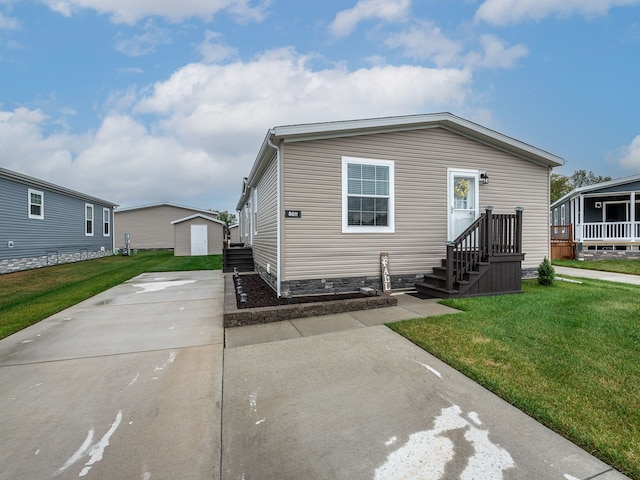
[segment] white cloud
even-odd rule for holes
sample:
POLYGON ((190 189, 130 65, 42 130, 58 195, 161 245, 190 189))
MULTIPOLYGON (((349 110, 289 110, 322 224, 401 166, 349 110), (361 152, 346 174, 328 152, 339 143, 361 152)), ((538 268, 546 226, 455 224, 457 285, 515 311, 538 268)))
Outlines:
POLYGON ((574 14, 578 14, 590 17, 605 15, 610 9, 615 7, 640 4, 640 0, 485 0, 478 9, 475 16, 476 20, 496 25, 506 25, 519 23, 525 21, 537 21, 549 16, 555 15, 566 16, 574 14))
POLYGON ((171 33, 168 29, 159 27, 152 20, 148 20, 143 28, 144 32, 140 34, 129 37, 125 37, 119 35, 115 46, 116 50, 130 57, 136 57, 145 55, 155 51, 156 46, 166 44, 172 43, 172 37, 171 33))
POLYGON ((172 21, 181 21, 188 18, 199 17, 209 20, 216 14, 222 10, 228 10, 240 22, 253 21, 261 21, 265 15, 269 0, 258 0, 253 6, 249 0, 100 0, 39 0, 64 16, 71 16, 76 11, 83 9, 91 9, 103 14, 111 14, 113 22, 132 24, 145 17, 154 16, 166 18, 172 21))
POLYGON ((404 49, 405 56, 420 60, 432 59, 437 66, 451 65, 456 61, 462 48, 462 45, 443 34, 440 28, 431 22, 427 21, 422 21, 411 26, 407 31, 391 35, 386 39, 385 44, 390 47, 404 49))
POLYGON ((632 170, 636 170, 640 169, 640 134, 633 139, 630 145, 626 146, 622 151, 619 157, 618 163, 624 168, 632 170))
POLYGON ((521 44, 510 46, 505 46, 504 42, 496 36, 487 34, 480 37, 480 42, 483 49, 482 53, 473 52, 466 57, 465 64, 471 67, 496 68, 511 68, 515 66, 518 60, 528 55, 529 52, 527 47, 521 44))
POLYGON ((371 19, 378 19, 387 22, 392 22, 403 21, 407 19, 410 12, 411 0, 360 0, 353 8, 340 11, 336 16, 334 20, 329 27, 330 32, 337 37, 344 37, 349 35, 360 22, 371 19))
POLYGON ((437 25, 428 21, 422 21, 412 25, 404 32, 389 35, 385 41, 385 45, 394 48, 400 48, 404 50, 404 55, 422 61, 431 59, 437 67, 456 66, 461 66, 465 68, 509 68, 514 67, 518 60, 528 55, 528 48, 522 44, 507 46, 504 41, 493 35, 481 35, 478 40, 482 49, 481 52, 474 51, 463 55, 463 43, 451 39, 445 35, 437 25))
POLYGON ((106 116, 97 130, 74 135, 67 133, 46 133, 57 122, 39 110, 19 109, 0 113, 0 158, 9 159, 3 166, 128 206, 163 201, 170 201, 205 208, 234 209, 240 192, 241 180, 249 171, 267 130, 276 125, 452 110, 462 114, 468 113, 467 100, 471 95, 472 74, 462 69, 433 69, 409 65, 381 65, 349 72, 343 65, 314 71, 309 65, 310 59, 290 48, 266 52, 250 61, 237 61, 223 65, 196 63, 182 67, 166 80, 155 84, 151 89, 129 88, 111 96, 109 106, 114 110, 106 116), (207 198, 207 204, 199 203, 198 198, 207 198))
POLYGON ((16 19, 12 17, 5 16, 0 11, 0 30, 18 30, 20 27, 20 22, 16 19))
POLYGON ((140 113, 163 115, 159 124, 165 132, 172 132, 187 143, 206 149, 226 152, 237 151, 239 143, 246 143, 246 138, 255 137, 254 151, 267 128, 277 124, 310 122, 395 114, 412 113, 463 105, 470 87, 471 77, 467 71, 452 69, 432 69, 416 66, 377 66, 351 72, 341 66, 313 72, 307 65, 307 58, 289 49, 269 51, 249 62, 237 62, 224 65, 190 64, 174 73, 170 79, 156 84, 152 93, 138 104, 136 111, 140 113))
POLYGON ((221 62, 236 55, 238 51, 234 48, 224 44, 221 39, 222 35, 219 33, 207 30, 205 33, 205 39, 197 48, 197 49, 205 63, 214 63, 221 62))

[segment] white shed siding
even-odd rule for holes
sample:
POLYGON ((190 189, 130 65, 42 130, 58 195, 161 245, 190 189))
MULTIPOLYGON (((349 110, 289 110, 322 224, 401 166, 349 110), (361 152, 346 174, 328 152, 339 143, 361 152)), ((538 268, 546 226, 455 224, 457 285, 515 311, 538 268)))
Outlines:
POLYGON ((270 267, 270 273, 275 275, 277 266, 277 217, 279 213, 277 210, 277 162, 275 156, 269 163, 255 188, 256 195, 254 203, 257 204, 257 225, 251 226, 254 230, 253 241, 253 247, 254 263, 266 270, 268 264, 270 267))
POLYGON ((392 274, 426 273, 444 257, 447 232, 447 168, 486 170, 490 178, 490 185, 480 185, 480 206, 494 205, 494 213, 513 213, 515 206, 524 206, 524 268, 536 266, 548 252, 548 169, 440 128, 392 133, 288 143, 284 147, 283 178, 283 209, 302 210, 302 219, 283 219, 283 251, 282 280, 379 275, 379 253, 384 251, 390 254, 392 274), (343 234, 341 230, 341 156, 349 156, 394 161, 395 179, 395 234, 343 234))

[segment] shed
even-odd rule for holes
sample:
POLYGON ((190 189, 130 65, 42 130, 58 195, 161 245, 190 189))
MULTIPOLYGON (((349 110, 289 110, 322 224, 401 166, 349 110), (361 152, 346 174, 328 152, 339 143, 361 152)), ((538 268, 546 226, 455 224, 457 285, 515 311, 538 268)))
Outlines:
POLYGON ((224 237, 225 223, 215 218, 198 213, 172 221, 174 232, 174 243, 173 247, 175 256, 221 255, 224 241, 224 237))

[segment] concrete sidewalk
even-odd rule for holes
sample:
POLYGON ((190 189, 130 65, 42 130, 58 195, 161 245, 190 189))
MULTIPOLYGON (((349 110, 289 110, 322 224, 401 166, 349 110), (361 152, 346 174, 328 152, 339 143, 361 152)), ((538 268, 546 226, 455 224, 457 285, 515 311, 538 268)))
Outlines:
POLYGON ((471 380, 381 324, 390 321, 455 311, 431 301, 401 294, 398 306, 342 315, 227 329, 223 380, 222 479, 434 479, 499 479, 620 480, 626 477, 550 430, 471 380))
POLYGON ((225 329, 225 346, 233 347, 284 340, 373 326, 415 318, 420 318, 451 313, 461 313, 457 310, 437 303, 441 299, 421 299, 407 293, 395 294, 398 301, 398 306, 312 317, 270 323, 229 328, 225 329))
POLYGON ((621 283, 640 285, 640 276, 636 275, 617 273, 583 269, 559 266, 554 266, 556 274, 562 276, 567 276, 602 280, 621 283))

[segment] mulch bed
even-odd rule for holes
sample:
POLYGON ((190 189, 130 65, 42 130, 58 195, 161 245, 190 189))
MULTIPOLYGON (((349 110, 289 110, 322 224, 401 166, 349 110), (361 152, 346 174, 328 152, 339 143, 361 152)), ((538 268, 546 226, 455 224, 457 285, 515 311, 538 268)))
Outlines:
POLYGON ((243 289, 243 293, 247 293, 247 301, 245 306, 241 307, 237 297, 238 308, 248 308, 266 307, 282 305, 323 302, 329 301, 360 298, 366 297, 362 294, 357 292, 350 293, 304 296, 298 296, 288 299, 282 298, 278 299, 274 290, 257 274, 251 274, 249 275, 240 275, 243 289))

